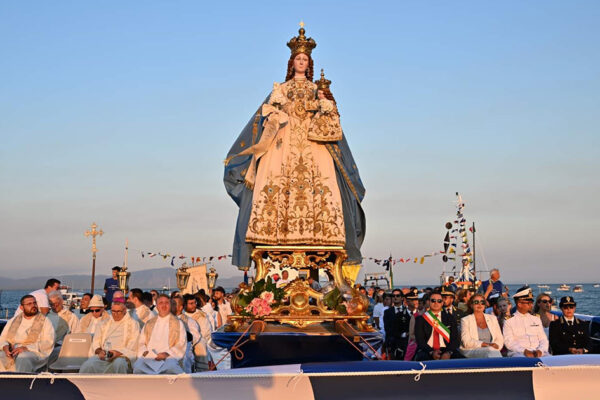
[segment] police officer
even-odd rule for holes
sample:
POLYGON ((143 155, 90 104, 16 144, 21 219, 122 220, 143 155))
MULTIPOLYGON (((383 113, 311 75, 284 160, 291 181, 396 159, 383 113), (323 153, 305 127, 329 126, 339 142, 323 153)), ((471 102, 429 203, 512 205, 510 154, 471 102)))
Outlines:
POLYGON ((386 335, 386 345, 387 351, 391 359, 399 360, 403 360, 408 343, 409 335, 409 328, 411 316, 406 308, 403 304, 404 300, 403 292, 399 289, 392 290, 392 300, 393 304, 384 312, 383 318, 386 335))
POLYGON ((540 318, 531 314, 534 299, 531 288, 524 286, 517 291, 513 297, 516 303, 517 309, 512 318, 505 321, 503 328, 504 342, 507 349, 509 357, 539 357, 548 355, 549 343, 543 328, 540 318))
POLYGON ((583 354, 588 352, 589 342, 589 323, 574 317, 576 304, 572 296, 561 297, 559 305, 563 314, 559 319, 551 322, 549 328, 549 332, 550 344, 553 355, 572 354, 583 354))

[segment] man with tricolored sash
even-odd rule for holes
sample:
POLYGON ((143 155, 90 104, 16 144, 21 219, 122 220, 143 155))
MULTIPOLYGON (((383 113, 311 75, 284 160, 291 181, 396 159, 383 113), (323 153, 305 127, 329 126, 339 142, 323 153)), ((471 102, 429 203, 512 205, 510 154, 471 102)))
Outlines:
POLYGON ((432 292, 430 299, 430 308, 422 315, 418 316, 415 322, 415 337, 417 344, 417 351, 415 357, 416 361, 447 359, 454 358, 462 358, 458 350, 460 342, 456 321, 450 314, 442 312, 443 300, 440 292, 432 292))

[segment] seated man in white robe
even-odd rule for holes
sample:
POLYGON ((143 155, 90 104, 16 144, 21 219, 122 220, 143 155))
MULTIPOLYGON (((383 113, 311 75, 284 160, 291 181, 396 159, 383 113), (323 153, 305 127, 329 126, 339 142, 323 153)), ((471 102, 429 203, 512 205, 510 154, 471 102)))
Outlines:
POLYGON ((128 315, 124 302, 113 302, 111 306, 111 318, 104 322, 97 325, 94 334, 92 344, 90 351, 90 358, 80 367, 80 373, 120 373, 124 374, 132 372, 132 366, 136 359, 139 336, 139 324, 128 315))
POLYGON ((204 371, 208 370, 208 352, 204 341, 201 334, 199 325, 195 320, 183 313, 184 306, 182 297, 178 296, 171 299, 171 312, 176 316, 183 321, 187 331, 192 338, 191 342, 188 335, 188 340, 184 368, 185 372, 190 373, 193 365, 195 371, 204 371))
POLYGON ((15 372, 35 372, 45 366, 54 346, 54 330, 51 323, 38 309, 35 297, 31 295, 24 295, 20 301, 20 312, 7 323, 0 336, 0 368, 0 372, 10 371, 15 372))
POLYGON ((157 315, 154 312, 150 310, 150 308, 143 303, 143 290, 135 288, 129 292, 127 300, 127 307, 130 311, 130 315, 139 322, 141 328, 151 319, 157 315))
POLYGON ((179 374, 184 373, 183 368, 183 361, 186 351, 187 337, 185 328, 183 322, 171 313, 170 298, 162 293, 157 299, 157 306, 158 316, 153 318, 146 323, 140 335, 138 346, 138 358, 134 366, 134 373, 149 374, 179 374))
MULTIPOLYGON (((198 324, 200 331, 200 342, 206 350, 208 345, 212 342, 212 328, 208 316, 198 308, 197 298, 193 295, 187 294, 183 296, 183 300, 185 311, 183 314, 192 319, 198 324)), ((205 357, 200 351, 201 347, 195 350, 196 358, 195 356, 196 371, 208 370, 208 365, 212 359, 208 351, 205 357)))
POLYGON ((55 334, 55 344, 51 355, 50 355, 48 363, 51 364, 57 359, 65 336, 70 333, 77 332, 79 325, 79 320, 75 314, 64 307, 64 302, 62 295, 59 291, 51 291, 48 295, 51 311, 47 316, 53 326, 55 334))
POLYGON ((89 333, 93 335, 97 326, 101 323, 111 319, 111 316, 106 312, 104 308, 104 304, 100 295, 94 295, 90 301, 88 307, 89 312, 83 316, 80 320, 78 329, 76 333, 89 333))

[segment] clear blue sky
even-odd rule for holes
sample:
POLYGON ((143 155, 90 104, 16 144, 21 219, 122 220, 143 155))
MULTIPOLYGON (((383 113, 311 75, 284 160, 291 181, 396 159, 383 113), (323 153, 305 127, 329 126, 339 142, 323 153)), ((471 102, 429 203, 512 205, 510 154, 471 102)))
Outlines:
MULTIPOLYGON (((324 67, 340 107, 342 123, 368 192, 364 201, 368 226, 363 252, 366 257, 412 257, 440 249, 446 221, 453 218, 455 190, 464 195, 466 217, 477 224, 487 266, 500 268, 504 281, 600 281, 597 246, 600 229, 600 131, 600 51, 600 3, 596 1, 492 1, 293 2, 104 1, 4 2, 0 5, 0 219, 0 276, 22 277, 40 274, 89 273, 91 241, 82 234, 95 220, 106 233, 98 242, 98 270, 105 273, 121 260, 126 237, 132 249, 202 256, 229 254, 237 211, 222 185, 222 162, 232 142, 275 82, 283 80, 289 52, 285 44, 297 31, 301 18, 318 45, 313 54, 316 70, 324 67)), ((406 264, 396 267, 396 283, 436 283, 442 262, 432 258, 422 265, 406 264)), ((159 260, 143 260, 132 250, 129 262, 133 270, 165 266, 159 260)), ((235 274, 235 268, 223 262, 216 265, 223 277, 235 274)), ((366 262, 366 271, 377 271, 376 265, 366 262)))

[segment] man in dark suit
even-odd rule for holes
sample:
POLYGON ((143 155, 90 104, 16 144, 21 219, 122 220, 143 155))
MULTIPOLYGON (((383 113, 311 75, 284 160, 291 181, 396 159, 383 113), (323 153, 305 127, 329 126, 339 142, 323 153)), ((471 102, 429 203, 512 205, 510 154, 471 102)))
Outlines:
POLYGON ((411 317, 406 308, 403 304, 404 298, 402 291, 395 288, 392 292, 392 305, 384 313, 383 318, 386 337, 386 348, 390 359, 402 360, 408 344, 410 317, 411 317))
POLYGON ((561 297, 559 305, 564 315, 556 320, 551 322, 549 328, 549 339, 552 355, 573 354, 583 354, 588 352, 590 342, 589 333, 589 323, 578 319, 574 317, 576 304, 572 296, 561 297))
POLYGON ((417 349, 415 361, 448 359, 453 358, 461 358, 458 348, 460 344, 460 339, 455 318, 446 312, 442 312, 443 300, 440 292, 432 292, 430 299, 430 314, 418 316, 415 322, 415 336, 417 344, 417 349), (438 333, 432 326, 436 320, 441 322, 443 326, 446 337, 438 333))

